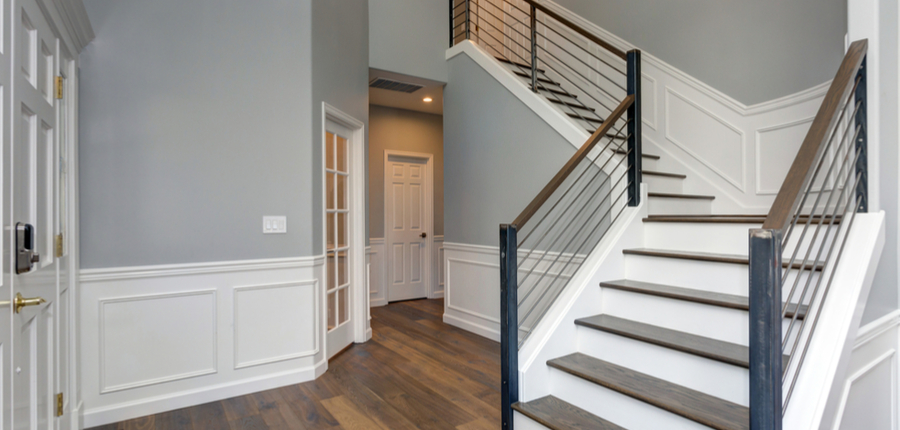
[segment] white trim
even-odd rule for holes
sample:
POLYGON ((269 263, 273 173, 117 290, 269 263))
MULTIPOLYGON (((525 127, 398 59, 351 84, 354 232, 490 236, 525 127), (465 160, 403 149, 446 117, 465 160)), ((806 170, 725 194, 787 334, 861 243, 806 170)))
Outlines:
MULTIPOLYGON (((843 417, 849 396, 854 382, 867 374, 884 361, 896 356, 896 349, 891 349, 874 360, 870 362, 865 366, 857 371, 846 380, 839 405, 840 405, 833 424, 833 430, 839 430, 843 417)), ((892 376, 891 380, 896 382, 896 364, 891 369, 892 376)), ((892 403, 892 421, 896 414, 897 405, 892 403)), ((892 392, 896 394, 897 387, 892 385, 892 392)))
POLYGON ((854 349, 858 349, 876 339, 888 331, 896 327, 900 326, 900 308, 882 317, 859 328, 854 345, 854 349))
POLYGON ((743 130, 736 126, 728 122, 715 113, 684 96, 668 86, 665 86, 665 138, 686 153, 708 168, 723 179, 743 193, 746 188, 746 154, 746 136, 743 130), (741 144, 740 152, 741 156, 741 177, 739 181, 732 178, 712 163, 697 154, 686 145, 672 136, 670 132, 672 123, 669 117, 672 111, 670 107, 670 94, 703 113, 710 118, 723 125, 736 133, 740 136, 741 144))
POLYGON ((275 388, 287 385, 310 381, 321 375, 327 368, 327 360, 323 359, 313 366, 254 377, 226 383, 147 398, 140 399, 125 403, 85 410, 84 415, 84 426, 87 428, 125 420, 135 417, 144 416, 166 411, 185 407, 185 405, 196 405, 275 388))
MULTIPOLYGON (((830 80, 805 90, 779 98, 751 105, 746 105, 652 55, 643 50, 642 55, 642 61, 647 62, 693 87, 738 113, 745 116, 760 114, 802 103, 825 95, 830 84, 830 80)), ((573 23, 596 35, 612 45, 624 51, 628 51, 637 47, 581 16, 567 9, 551 0, 534 0, 540 4, 547 7, 573 23)))
MULTIPOLYGON (((423 275, 426 289, 426 298, 435 299, 432 270, 432 266, 434 247, 434 154, 385 149, 383 162, 384 170, 384 207, 388 208, 388 191, 390 180, 390 176, 387 166, 391 156, 416 159, 425 161, 426 172, 424 189, 426 190, 425 207, 425 230, 427 234, 425 241, 425 270, 423 275)), ((391 252, 387 252, 387 246, 392 243, 389 225, 389 217, 385 209, 384 223, 385 243, 385 279, 388 279, 387 273, 391 270, 393 257, 391 252)), ((391 293, 390 282, 384 284, 386 302, 391 302, 391 293)))
POLYGON ((500 331, 496 329, 479 324, 469 320, 463 319, 448 313, 443 313, 443 322, 468 331, 481 336, 498 342, 501 340, 500 331))
POLYGON ((206 375, 218 373, 218 334, 217 289, 204 289, 202 290, 185 291, 174 293, 152 294, 143 294, 98 300, 98 312, 99 367, 100 393, 105 394, 181 380, 206 375), (106 363, 105 304, 118 303, 192 296, 206 295, 212 296, 212 319, 210 323, 212 328, 212 367, 208 369, 203 369, 185 373, 112 386, 106 386, 106 363))
POLYGON ((324 255, 316 256, 250 260, 220 261, 214 262, 143 266, 90 269, 80 269, 78 278, 80 282, 93 282, 116 281, 127 279, 136 279, 188 275, 210 274, 295 268, 315 267, 324 263, 324 255))
POLYGON ((313 310, 314 348, 308 351, 304 351, 280 356, 261 359, 243 363, 239 362, 238 353, 240 349, 239 343, 240 339, 238 332, 239 303, 236 297, 238 292, 269 289, 286 288, 302 286, 313 286, 313 291, 314 303, 318 303, 320 299, 319 289, 320 290, 318 279, 292 282, 242 286, 235 286, 232 290, 233 322, 232 326, 233 346, 233 361, 235 370, 306 357, 318 354, 320 350, 320 310, 318 306, 313 306, 313 310))
MULTIPOLYGON (((322 102, 321 129, 320 144, 325 142, 327 134, 327 122, 331 121, 350 129, 353 135, 350 140, 350 162, 349 171, 351 175, 350 185, 349 208, 356 208, 350 214, 350 265, 351 271, 350 275, 351 285, 350 292, 353 338, 355 342, 366 342, 367 321, 366 317, 370 305, 368 297, 364 297, 366 292, 365 255, 366 228, 365 224, 366 156, 365 124, 357 119, 326 102, 322 102)), ((322 147, 322 214, 327 209, 325 170, 326 163, 324 147, 322 147)), ((322 254, 327 255, 327 240, 323 237, 327 229, 327 216, 322 216, 322 254)), ((324 310, 327 306, 327 293, 321 299, 321 305, 324 310)), ((323 349, 328 352, 326 335, 323 349)), ((327 312, 323 312, 321 318, 327 318, 327 312)), ((323 327, 327 327, 327 322, 323 320, 323 327)))
POLYGON ((788 128, 806 123, 812 123, 816 117, 813 116, 766 127, 758 128, 755 133, 755 153, 756 189, 755 191, 756 195, 777 195, 780 189, 768 190, 763 190, 761 182, 762 175, 761 148, 761 138, 764 133, 788 128))
POLYGON ((565 139, 576 148, 580 148, 590 136, 585 129, 579 127, 567 116, 557 109, 553 107, 541 96, 536 94, 530 89, 516 76, 509 70, 501 65, 479 46, 470 40, 466 40, 457 44, 446 51, 446 59, 449 60, 459 55, 465 54, 506 88, 565 139))
POLYGON ((76 57, 95 37, 95 35, 82 0, 51 0, 59 14, 65 28, 71 38, 76 57))

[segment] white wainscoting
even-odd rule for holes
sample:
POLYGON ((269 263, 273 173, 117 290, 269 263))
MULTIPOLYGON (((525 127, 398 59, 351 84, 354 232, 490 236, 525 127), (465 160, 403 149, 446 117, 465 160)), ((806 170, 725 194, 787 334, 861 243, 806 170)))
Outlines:
MULTIPOLYGON (((496 341, 500 341, 500 296, 499 247, 454 243, 445 243, 443 260, 445 289, 444 322, 496 341)), ((537 267, 533 270, 532 279, 544 274, 555 276, 559 275, 559 279, 569 279, 575 270, 587 256, 577 254, 573 259, 561 258, 552 267, 545 262, 558 260, 555 258, 543 259, 544 252, 534 252, 530 254, 528 250, 519 250, 520 257, 528 256, 520 268, 520 279, 530 270, 533 264, 538 263, 537 267)))
POLYGON ((323 285, 323 257, 297 258, 82 270, 80 276, 82 294, 80 303, 82 351, 81 371, 84 402, 84 426, 90 427, 203 403, 314 379, 328 368, 324 356, 323 285))
POLYGON ((871 430, 898 430, 898 388, 900 384, 898 377, 898 348, 900 348, 900 309, 865 326, 860 328, 851 358, 846 381, 839 406, 835 414, 833 429, 848 430, 866 429, 871 430))
MULTIPOLYGON (((388 304, 386 286, 388 284, 385 278, 387 275, 385 247, 385 238, 370 238, 367 252, 369 264, 369 280, 370 306, 375 307, 383 306, 388 304)), ((444 270, 442 264, 444 252, 444 235, 435 235, 433 241, 435 249, 432 253, 432 276, 430 292, 428 298, 434 299, 444 297, 444 270)))
MULTIPOLYGON (((688 175, 684 185, 684 193, 714 195, 713 213, 764 213, 768 211, 830 84, 826 82, 809 89, 777 99, 749 106, 743 104, 652 55, 648 52, 642 52, 644 148, 647 153, 663 156, 655 170, 688 175)), ((587 133, 543 98, 534 95, 522 81, 497 64, 491 56, 481 49, 472 49, 475 44, 461 43, 447 51, 446 58, 466 53, 565 138, 576 147, 580 147, 588 137, 587 133)), ((564 17, 623 50, 636 48, 631 44, 550 0, 539 1, 564 17)), ((574 33, 566 32, 568 37, 596 54, 610 64, 623 64, 622 60, 574 33)), ((610 82, 597 76, 595 82, 601 86, 612 86, 610 82)), ((549 45, 541 48, 547 50, 560 49, 549 45)), ((614 95, 620 90, 608 88, 614 95)))

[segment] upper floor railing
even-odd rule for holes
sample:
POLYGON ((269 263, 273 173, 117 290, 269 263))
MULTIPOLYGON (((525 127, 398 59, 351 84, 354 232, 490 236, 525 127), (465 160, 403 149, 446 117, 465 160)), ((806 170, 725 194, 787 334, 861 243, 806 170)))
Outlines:
POLYGON ((851 44, 768 215, 761 229, 750 231, 750 400, 751 430, 781 430, 783 416, 791 400, 795 385, 830 289, 841 287, 832 285, 836 268, 842 256, 845 243, 857 213, 868 211, 867 170, 866 62, 867 40, 860 40, 851 44))
MULTIPOLYGON (((450 46, 468 40, 475 43, 506 66, 536 93, 542 95, 590 133, 590 137, 515 219, 513 223, 501 225, 500 237, 501 275, 501 325, 502 429, 512 429, 512 404, 518 400, 518 350, 535 330, 587 257, 627 208, 640 204, 641 162, 641 74, 640 50, 624 52, 534 0, 453 0, 450 4, 450 46)), ((531 166, 520 166, 523 171, 531 166)))

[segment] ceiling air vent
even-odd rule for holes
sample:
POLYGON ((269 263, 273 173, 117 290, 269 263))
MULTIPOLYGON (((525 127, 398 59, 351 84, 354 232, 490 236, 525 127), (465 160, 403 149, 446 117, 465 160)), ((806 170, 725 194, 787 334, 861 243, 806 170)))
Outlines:
POLYGON ((371 81, 369 86, 372 88, 376 88, 407 93, 412 93, 424 87, 416 84, 401 82, 383 78, 376 78, 371 81))

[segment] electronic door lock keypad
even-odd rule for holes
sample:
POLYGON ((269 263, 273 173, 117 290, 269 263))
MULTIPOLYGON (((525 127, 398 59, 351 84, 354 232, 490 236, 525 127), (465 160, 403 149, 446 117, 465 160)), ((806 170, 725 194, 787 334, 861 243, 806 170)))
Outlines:
POLYGON ((26 273, 32 270, 34 264, 40 262, 40 254, 34 251, 35 233, 35 229, 31 224, 23 223, 17 223, 15 232, 17 256, 16 257, 16 274, 26 273))

